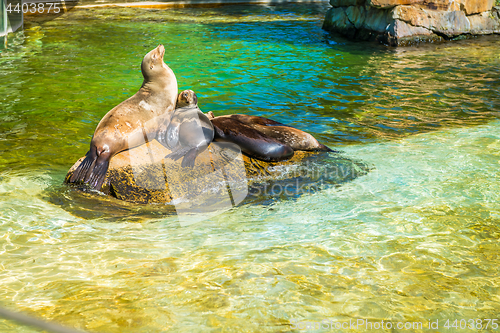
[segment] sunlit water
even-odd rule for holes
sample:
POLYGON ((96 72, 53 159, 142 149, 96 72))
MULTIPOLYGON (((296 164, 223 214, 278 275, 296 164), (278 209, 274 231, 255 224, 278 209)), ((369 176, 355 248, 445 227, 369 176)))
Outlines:
MULTIPOLYGON (((291 331, 294 320, 319 321, 326 319, 343 322, 358 319, 423 322, 425 332, 429 321, 453 319, 499 318, 500 308, 500 175, 500 121, 500 41, 498 36, 416 48, 391 49, 372 44, 352 43, 328 35, 320 29, 327 5, 295 5, 275 7, 253 6, 152 11, 139 9, 74 11, 51 22, 27 23, 25 32, 10 37, 8 50, 0 50, 0 305, 94 332, 291 331), (143 55, 161 42, 167 47, 166 61, 177 75, 180 89, 191 88, 198 93, 202 110, 220 114, 241 113, 263 115, 310 132, 331 147, 342 151, 341 156, 364 164, 371 171, 351 181, 299 196, 244 204, 198 224, 182 227, 173 214, 166 214, 154 207, 126 204, 94 195, 79 195, 61 184, 66 171, 85 151, 97 123, 107 111, 136 91, 142 82, 139 67, 143 55)), ((1 332, 34 332, 34 330, 0 319, 1 332)))

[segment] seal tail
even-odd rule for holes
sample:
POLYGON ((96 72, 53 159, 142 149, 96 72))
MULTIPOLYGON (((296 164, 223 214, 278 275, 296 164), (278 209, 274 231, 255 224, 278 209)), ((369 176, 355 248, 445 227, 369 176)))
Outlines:
POLYGON ((69 180, 69 183, 78 183, 83 182, 85 178, 89 171, 90 170, 92 170, 96 160, 97 160, 97 152, 96 147, 91 147, 91 148, 87 153, 85 158, 82 162, 76 169, 69 180))
POLYGON ((319 144, 319 146, 317 150, 319 151, 323 151, 332 152, 338 153, 338 151, 332 149, 322 144, 319 144))
POLYGON ((340 153, 340 151, 333 149, 330 148, 326 146, 325 145, 320 143, 318 149, 315 150, 318 151, 325 151, 329 153, 338 153, 336 154, 340 153))

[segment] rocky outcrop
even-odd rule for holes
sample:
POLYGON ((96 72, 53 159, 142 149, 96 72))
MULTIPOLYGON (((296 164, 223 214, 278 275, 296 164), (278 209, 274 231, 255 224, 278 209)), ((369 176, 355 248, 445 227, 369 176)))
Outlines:
MULTIPOLYGON (((219 143, 212 143, 209 148, 197 157, 194 168, 181 167, 181 160, 176 162, 162 158, 171 152, 155 140, 121 153, 112 157, 102 189, 103 193, 121 200, 140 204, 163 203, 174 203, 179 209, 179 202, 188 201, 204 204, 216 204, 227 199, 229 189, 233 203, 238 205, 246 196, 256 198, 265 194, 272 188, 274 195, 296 195, 308 187, 330 184, 337 185, 366 173, 367 169, 360 164, 340 156, 325 153, 305 152, 297 151, 291 159, 283 162, 265 162, 253 159, 227 148, 227 144, 219 143), (266 190, 252 185, 263 183, 270 185, 266 190)), ((81 157, 69 170, 65 179, 66 183, 85 157, 81 157)), ((72 185, 82 190, 88 190, 84 185, 72 185)))
POLYGON ((332 7, 327 12, 324 23, 323 28, 329 31, 339 33, 351 39, 366 40, 376 40, 393 46, 402 45, 407 45, 422 41, 438 41, 452 39, 463 35, 500 34, 500 7, 494 7, 494 0, 329 0, 332 7))

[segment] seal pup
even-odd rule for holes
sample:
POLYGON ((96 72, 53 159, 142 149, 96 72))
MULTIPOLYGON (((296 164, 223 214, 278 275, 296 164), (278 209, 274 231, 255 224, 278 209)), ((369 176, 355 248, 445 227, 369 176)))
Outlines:
POLYGON ((232 142, 240 145, 243 152, 252 157, 266 161, 279 161, 288 159, 293 156, 293 151, 334 151, 322 144, 321 144, 310 134, 300 130, 264 117, 238 114, 215 117, 213 117, 213 113, 208 113, 214 126, 216 135, 213 141, 221 141, 232 142))
POLYGON ((165 157, 176 161, 182 157, 184 157, 181 164, 182 167, 194 167, 196 157, 205 150, 212 141, 214 137, 214 127, 209 119, 199 108, 197 104, 198 99, 193 90, 185 90, 178 95, 176 108, 169 121, 161 125, 157 135, 157 141, 173 151, 165 157))
POLYGON ((109 160, 119 152, 138 146, 148 141, 148 135, 155 135, 158 129, 158 122, 150 121, 155 118, 168 119, 175 106, 178 88, 176 78, 173 72, 163 61, 165 50, 162 44, 146 54, 141 63, 141 70, 144 80, 138 92, 109 111, 100 121, 95 131, 90 144, 90 149, 87 153, 85 158, 75 171, 69 181, 70 183, 85 182, 97 190, 101 189, 109 164, 109 160))

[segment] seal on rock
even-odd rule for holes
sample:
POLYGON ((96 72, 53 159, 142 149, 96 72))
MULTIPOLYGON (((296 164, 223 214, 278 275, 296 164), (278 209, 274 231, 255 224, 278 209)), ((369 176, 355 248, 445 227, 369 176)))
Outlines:
POLYGON ((167 120, 175 108, 177 93, 177 82, 174 73, 163 61, 165 49, 161 44, 144 56, 141 66, 141 70, 144 80, 142 85, 138 92, 109 111, 98 124, 90 144, 90 148, 84 160, 75 171, 69 180, 70 183, 86 182, 95 189, 100 190, 104 181, 109 164, 109 160, 115 155, 120 152, 140 145, 147 141, 148 135, 155 135, 158 129, 158 122, 149 121, 157 117, 167 120))
POLYGON ((197 104, 197 95, 191 90, 185 90, 178 95, 176 108, 169 121, 161 125, 157 135, 157 141, 173 152, 164 157, 174 160, 184 157, 181 164, 182 167, 193 167, 197 156, 207 148, 214 138, 214 127, 209 119, 199 108, 197 104))
POLYGON ((279 161, 288 159, 292 157, 295 151, 290 147, 268 136, 249 126, 234 119, 222 116, 211 119, 215 132, 214 141, 230 142, 238 145, 243 153, 251 157, 266 161, 279 161))
POLYGON ((266 161, 279 161, 288 159, 292 157, 294 151, 332 151, 331 149, 320 143, 310 134, 300 130, 264 117, 238 114, 215 117, 213 117, 213 113, 209 113, 215 132, 214 141, 221 141, 232 142, 240 146, 242 152, 251 157, 266 161))

